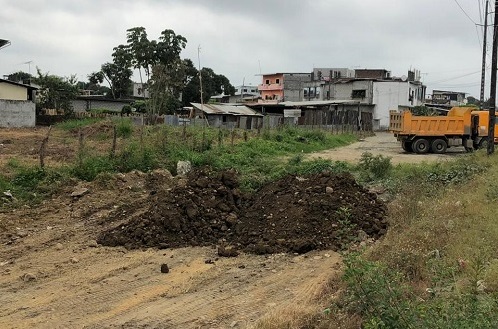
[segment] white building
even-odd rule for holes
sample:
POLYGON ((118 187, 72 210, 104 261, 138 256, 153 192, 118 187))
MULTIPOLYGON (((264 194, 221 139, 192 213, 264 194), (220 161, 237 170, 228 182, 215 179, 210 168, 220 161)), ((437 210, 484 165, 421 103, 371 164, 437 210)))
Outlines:
POLYGON ((138 97, 149 98, 149 92, 148 90, 146 86, 145 88, 145 84, 139 83, 135 83, 134 81, 133 86, 133 95, 134 97, 138 97))
POLYGON ((389 114, 390 110, 396 110, 401 107, 423 106, 425 102, 425 93, 426 87, 419 82, 413 81, 385 81, 373 81, 373 104, 375 104, 374 117, 374 129, 385 129, 389 127, 389 114))

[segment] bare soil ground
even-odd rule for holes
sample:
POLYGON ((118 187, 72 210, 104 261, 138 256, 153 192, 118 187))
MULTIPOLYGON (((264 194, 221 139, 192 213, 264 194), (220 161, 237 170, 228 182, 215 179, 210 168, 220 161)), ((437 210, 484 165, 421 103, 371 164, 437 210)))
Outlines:
POLYGON ((402 149, 400 144, 392 134, 387 132, 378 132, 373 136, 367 137, 356 143, 344 147, 313 153, 306 158, 311 159, 317 159, 319 158, 337 161, 343 161, 357 163, 361 156, 365 152, 369 152, 375 155, 381 155, 390 157, 393 164, 403 163, 412 163, 431 162, 452 160, 456 157, 462 156, 466 153, 463 147, 457 147, 449 148, 446 154, 422 154, 422 155, 406 152, 402 149))
MULTIPOLYGON (((143 218, 153 201, 160 205, 162 199, 152 194, 150 176, 133 172, 103 182, 83 183, 65 187, 52 199, 32 208, 0 209, 0 328, 252 328, 262 319, 282 313, 296 305, 318 309, 325 306, 322 293, 341 270, 341 256, 332 250, 314 250, 305 254, 283 253, 260 255, 242 252, 238 257, 219 257, 216 248, 212 246, 169 249, 146 248, 130 250, 123 247, 106 247, 96 242, 100 233, 124 227, 132 218, 143 218), (71 193, 80 188, 87 188, 89 193, 80 197, 70 197, 71 193), (161 273, 162 264, 167 264, 170 273, 161 273)), ((385 133, 339 150, 317 153, 313 155, 348 161, 357 160, 364 151, 392 156, 395 162, 453 158, 454 154, 441 156, 404 154, 392 138, 385 133)), ((46 128, 0 130, 0 168, 13 157, 25 162, 36 163, 39 145, 46 132, 46 128)), ((63 142, 49 144, 47 158, 48 163, 63 163, 73 158, 77 141, 55 131, 53 137, 63 142)), ((164 188, 185 183, 156 171, 153 182, 162 184, 164 188)), ((283 201, 268 187, 265 206, 283 201), (269 199, 274 193, 277 199, 269 199)))

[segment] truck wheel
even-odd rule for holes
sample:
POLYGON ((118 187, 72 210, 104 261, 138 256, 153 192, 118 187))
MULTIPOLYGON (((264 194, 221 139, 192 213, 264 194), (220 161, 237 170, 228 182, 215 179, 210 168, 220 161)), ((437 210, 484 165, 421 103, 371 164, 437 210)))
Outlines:
POLYGON ((431 147, 431 151, 434 153, 438 154, 442 154, 446 152, 447 148, 447 144, 445 140, 441 139, 436 139, 432 142, 431 147))
POLYGON ((403 141, 401 144, 404 151, 409 152, 413 152, 412 142, 410 141, 403 141))
POLYGON ((428 152, 430 147, 429 145, 429 141, 427 139, 421 138, 420 139, 416 139, 413 143, 413 151, 419 154, 424 154, 428 152))

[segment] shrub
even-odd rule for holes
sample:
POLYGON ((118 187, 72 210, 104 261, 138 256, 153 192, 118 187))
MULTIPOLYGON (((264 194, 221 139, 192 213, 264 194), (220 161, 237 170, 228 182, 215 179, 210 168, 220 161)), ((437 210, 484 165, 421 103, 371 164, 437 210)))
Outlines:
POLYGON ((361 169, 365 171, 366 177, 365 175, 366 180, 377 179, 381 179, 386 177, 392 169, 391 159, 390 157, 386 157, 382 155, 374 155, 368 152, 364 152, 361 156, 358 166, 361 169))

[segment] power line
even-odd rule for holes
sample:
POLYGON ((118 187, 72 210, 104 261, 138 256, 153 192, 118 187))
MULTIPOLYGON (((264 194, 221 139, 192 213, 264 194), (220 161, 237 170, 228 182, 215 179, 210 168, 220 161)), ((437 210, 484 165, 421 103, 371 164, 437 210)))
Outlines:
POLYGON ((454 0, 454 1, 465 15, 473 24, 477 24, 467 13, 459 3, 457 0, 454 0))

